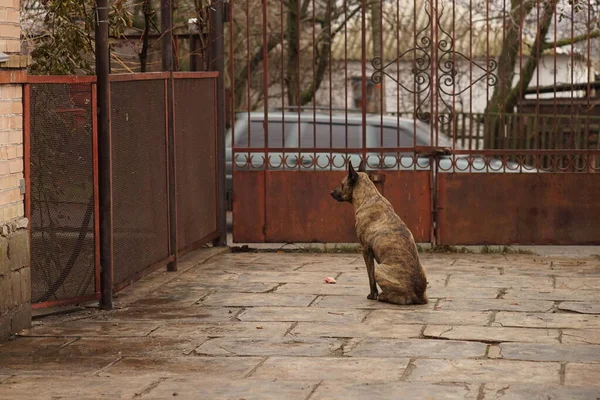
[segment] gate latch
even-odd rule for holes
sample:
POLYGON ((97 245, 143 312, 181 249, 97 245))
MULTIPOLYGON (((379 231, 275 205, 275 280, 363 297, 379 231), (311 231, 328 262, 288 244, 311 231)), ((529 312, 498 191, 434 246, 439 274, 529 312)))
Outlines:
POLYGON ((415 153, 420 156, 433 157, 447 155, 452 155, 452 150, 446 147, 426 146, 416 146, 415 149, 415 153))

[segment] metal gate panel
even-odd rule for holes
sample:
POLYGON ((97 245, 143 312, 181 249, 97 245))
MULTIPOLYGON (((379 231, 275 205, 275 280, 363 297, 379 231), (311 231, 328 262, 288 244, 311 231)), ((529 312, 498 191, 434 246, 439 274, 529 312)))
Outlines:
POLYGON ((149 267, 162 261, 169 257, 169 207, 168 203, 166 129, 167 117, 165 81, 161 79, 132 81, 111 81, 111 126, 113 170, 113 184, 112 193, 114 222, 113 226, 114 244, 114 284, 118 287, 122 287, 149 267))
MULTIPOLYGON (((234 241, 238 243, 268 242, 273 243, 300 242, 353 243, 357 242, 354 213, 351 204, 336 202, 328 193, 339 184, 347 172, 333 171, 272 171, 264 172, 240 171, 235 173, 234 216, 234 241)), ((407 224, 418 242, 429 242, 431 219, 431 202, 429 173, 425 171, 386 171, 385 194, 401 217, 407 224)))
POLYGON ((265 241, 265 233, 264 229, 265 221, 265 173, 262 171, 233 171, 234 186, 233 205, 233 241, 237 243, 259 243, 265 241))
POLYGON ((25 129, 28 178, 26 198, 26 216, 30 219, 32 304, 34 308, 72 303, 94 299, 99 291, 97 276, 99 269, 97 238, 97 195, 95 177, 97 172, 96 147, 96 133, 94 121, 95 89, 91 79, 74 79, 70 77, 37 77, 31 79, 24 92, 25 129))
POLYGON ((600 184, 600 174, 578 173, 499 174, 440 173, 438 177, 439 193, 438 243, 443 245, 528 244, 549 245, 585 245, 600 244, 600 203, 598 199, 600 184))
POLYGON ((175 168, 176 172, 177 204, 177 233, 178 251, 182 251, 207 242, 218 235, 217 220, 217 157, 216 134, 217 130, 216 111, 216 78, 200 79, 196 77, 174 79, 175 168))

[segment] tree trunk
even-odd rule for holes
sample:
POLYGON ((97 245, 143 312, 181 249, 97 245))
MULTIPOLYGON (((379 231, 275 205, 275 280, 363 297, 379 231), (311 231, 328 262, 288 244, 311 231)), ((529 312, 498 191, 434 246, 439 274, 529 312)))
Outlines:
POLYGON ((142 36, 142 47, 140 53, 139 52, 140 70, 142 72, 147 72, 147 63, 149 44, 150 23, 153 12, 151 5, 151 0, 144 0, 143 7, 144 24, 144 28, 142 36))
POLYGON ((505 35, 504 40, 498 62, 498 78, 493 92, 492 97, 489 101, 485 110, 486 119, 485 124, 484 148, 495 148, 497 139, 502 137, 503 123, 502 116, 508 113, 513 113, 512 109, 508 108, 508 95, 511 89, 515 74, 515 68, 517 63, 520 43, 520 33, 524 20, 535 4, 535 1, 511 0, 511 10, 509 16, 506 20, 505 35))

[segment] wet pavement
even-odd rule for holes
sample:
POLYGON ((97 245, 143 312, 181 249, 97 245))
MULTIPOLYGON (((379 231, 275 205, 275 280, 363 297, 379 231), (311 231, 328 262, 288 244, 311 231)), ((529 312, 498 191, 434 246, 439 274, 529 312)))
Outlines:
POLYGON ((0 399, 264 399, 309 400, 338 399, 599 399, 600 393, 600 256, 554 257, 513 254, 422 254, 422 261, 428 274, 430 303, 422 306, 396 306, 367 300, 368 280, 360 254, 262 253, 221 253, 218 249, 204 249, 186 258, 176 273, 157 272, 118 294, 115 311, 105 312, 90 307, 68 314, 41 318, 13 340, 0 345, 0 399), (323 283, 328 275, 338 280, 336 284, 323 283))

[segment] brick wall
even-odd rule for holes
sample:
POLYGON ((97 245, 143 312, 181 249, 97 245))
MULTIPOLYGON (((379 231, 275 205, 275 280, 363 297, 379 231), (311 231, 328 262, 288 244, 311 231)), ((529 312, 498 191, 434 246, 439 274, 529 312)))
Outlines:
POLYGON ((24 177, 24 170, 22 83, 26 77, 25 69, 27 59, 20 55, 20 23, 19 0, 0 0, 0 51, 10 56, 9 60, 0 64, 0 341, 30 325, 31 315, 31 291, 29 257, 29 236, 27 230, 27 220, 24 216, 24 205, 21 187, 24 177))

